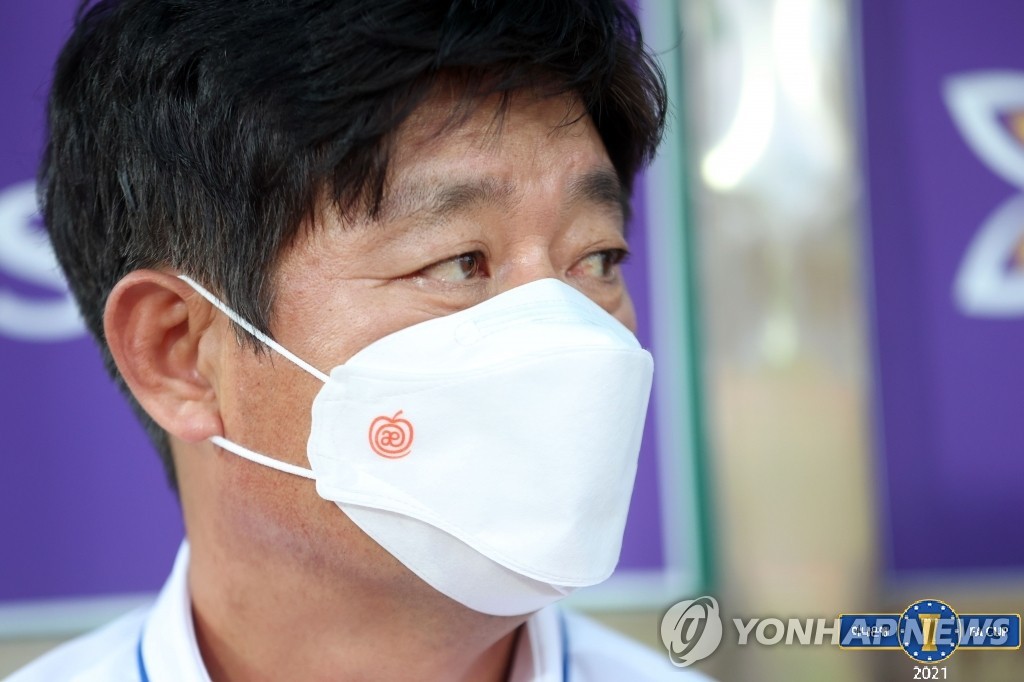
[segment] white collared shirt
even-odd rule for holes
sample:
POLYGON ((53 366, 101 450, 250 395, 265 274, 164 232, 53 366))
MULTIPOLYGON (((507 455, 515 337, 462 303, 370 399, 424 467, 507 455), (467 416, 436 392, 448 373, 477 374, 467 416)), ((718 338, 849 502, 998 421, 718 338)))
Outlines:
MULTIPOLYGON (((187 579, 189 547, 183 542, 169 578, 152 606, 136 610, 100 629, 63 645, 7 678, 8 682, 211 682, 201 657, 194 631, 187 579)), ((676 682, 707 682, 708 678, 693 672, 680 670, 671 665, 667 656, 658 654, 581 616, 549 606, 531 616, 517 645, 509 682, 611 682, 657 680, 676 682)))

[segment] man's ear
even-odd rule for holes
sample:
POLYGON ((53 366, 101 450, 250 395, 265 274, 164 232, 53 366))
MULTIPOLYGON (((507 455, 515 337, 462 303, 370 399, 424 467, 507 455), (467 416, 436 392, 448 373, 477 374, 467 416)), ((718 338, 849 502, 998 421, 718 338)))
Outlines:
POLYGON ((104 333, 114 360, 129 389, 143 409, 169 434, 187 442, 198 442, 223 432, 216 392, 216 349, 219 345, 217 334, 224 330, 212 323, 214 318, 211 306, 175 275, 153 270, 137 270, 128 274, 115 285, 108 298, 104 314, 104 333))

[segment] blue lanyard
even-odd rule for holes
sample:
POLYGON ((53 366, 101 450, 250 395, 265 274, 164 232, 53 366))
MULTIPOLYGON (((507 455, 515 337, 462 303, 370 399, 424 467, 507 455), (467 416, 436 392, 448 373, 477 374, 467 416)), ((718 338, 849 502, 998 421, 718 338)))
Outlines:
MULTIPOLYGON (((561 641, 563 655, 562 664, 562 682, 570 682, 570 670, 569 643, 568 628, 564 612, 559 608, 559 617, 561 641)), ((144 679, 143 682, 149 682, 144 679)))
POLYGON ((142 648, 143 633, 140 634, 136 651, 137 655, 137 661, 140 679, 140 682, 149 682, 148 674, 145 665, 142 648))
MULTIPOLYGON (((569 646, 568 628, 564 613, 559 609, 559 620, 562 650, 563 651, 562 668, 562 678, 563 682, 570 682, 570 669, 569 646)), ((136 650, 136 655, 138 668, 139 672, 140 682, 149 682, 149 679, 144 660, 142 646, 143 638, 143 634, 141 631, 136 650)))

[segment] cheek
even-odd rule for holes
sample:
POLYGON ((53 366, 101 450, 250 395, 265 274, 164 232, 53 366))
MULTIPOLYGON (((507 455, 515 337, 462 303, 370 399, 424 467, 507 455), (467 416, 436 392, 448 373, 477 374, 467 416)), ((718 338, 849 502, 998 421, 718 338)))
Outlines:
POLYGON ((373 342, 393 332, 420 321, 430 316, 419 312, 401 289, 385 286, 376 286, 368 282, 347 282, 330 290, 316 293, 298 291, 288 299, 290 304, 275 311, 275 327, 280 329, 278 340, 293 352, 322 371, 327 373, 373 342))
POLYGON ((636 335, 637 329, 637 320, 635 310, 632 299, 628 292, 624 292, 620 304, 613 313, 614 317, 636 335))
POLYGON ((226 435, 242 445, 277 459, 306 466, 306 443, 309 434, 312 401, 323 384, 271 350, 257 354, 247 347, 237 349, 238 361, 233 364, 234 370, 222 392, 222 413, 226 435))

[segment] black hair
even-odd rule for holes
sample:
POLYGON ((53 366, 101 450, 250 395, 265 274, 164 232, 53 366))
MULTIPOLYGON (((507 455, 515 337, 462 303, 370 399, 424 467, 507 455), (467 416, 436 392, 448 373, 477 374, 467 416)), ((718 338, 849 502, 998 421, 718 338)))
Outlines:
POLYGON ((196 278, 264 332, 269 332, 276 257, 328 198, 342 211, 378 211, 385 193, 392 133, 443 78, 458 83, 464 104, 488 95, 508 96, 524 89, 577 96, 592 120, 627 192, 637 172, 654 154, 666 117, 664 77, 643 46, 638 21, 625 0, 120 0, 83 1, 75 27, 58 60, 49 101, 49 137, 40 172, 40 201, 54 248, 91 333, 97 338, 107 369, 130 399, 163 459, 172 487, 176 484, 167 436, 137 405, 120 378, 104 338, 102 319, 107 297, 119 279, 137 268, 169 267, 196 278))

